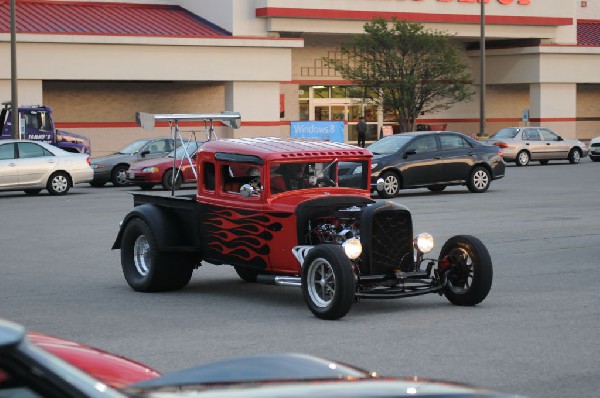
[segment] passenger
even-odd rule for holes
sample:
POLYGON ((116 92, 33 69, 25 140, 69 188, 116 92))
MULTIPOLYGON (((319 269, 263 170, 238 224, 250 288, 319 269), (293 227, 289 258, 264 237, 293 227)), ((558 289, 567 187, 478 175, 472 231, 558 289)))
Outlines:
POLYGON ((271 193, 279 193, 284 191, 301 189, 310 187, 308 176, 305 174, 306 164, 299 163, 295 164, 282 164, 276 171, 271 173, 271 193))

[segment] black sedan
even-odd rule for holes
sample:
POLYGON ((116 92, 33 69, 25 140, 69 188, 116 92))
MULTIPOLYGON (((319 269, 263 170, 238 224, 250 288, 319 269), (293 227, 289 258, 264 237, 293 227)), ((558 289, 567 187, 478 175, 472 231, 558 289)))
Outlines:
POLYGON ((442 131, 443 132, 416 132, 404 133, 386 137, 366 147, 374 154, 371 178, 371 188, 384 198, 391 198, 397 195, 400 189, 420 188, 425 187, 432 191, 441 191, 451 185, 466 185, 470 192, 480 193, 487 191, 492 180, 504 177, 505 167, 499 148, 491 145, 485 145, 462 133, 442 131), (377 185, 379 179, 383 180, 383 184, 377 185))

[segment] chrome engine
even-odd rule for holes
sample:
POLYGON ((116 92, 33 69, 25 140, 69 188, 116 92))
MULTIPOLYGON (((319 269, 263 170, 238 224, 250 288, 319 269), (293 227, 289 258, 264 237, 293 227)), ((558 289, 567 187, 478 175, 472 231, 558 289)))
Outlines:
POLYGON ((309 221, 309 229, 310 233, 309 240, 310 244, 316 244, 331 243, 340 245, 349 238, 360 238, 360 219, 362 208, 357 206, 346 208, 335 211, 333 215, 327 216, 319 217, 314 220, 309 221))

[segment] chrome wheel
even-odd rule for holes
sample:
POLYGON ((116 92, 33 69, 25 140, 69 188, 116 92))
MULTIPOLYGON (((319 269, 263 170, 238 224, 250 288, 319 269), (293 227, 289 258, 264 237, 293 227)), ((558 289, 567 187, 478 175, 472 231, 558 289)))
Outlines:
POLYGON ((524 151, 522 151, 518 153, 517 160, 517 165, 520 166, 525 166, 529 163, 530 159, 528 152, 524 151))
POLYGON ((456 250, 450 253, 460 269, 460 272, 454 272, 449 275, 447 281, 447 285, 452 292, 458 294, 463 294, 469 291, 472 285, 474 276, 473 261, 467 252, 463 249, 454 249, 456 250))
POLYGON ((126 172, 126 170, 120 168, 116 174, 115 178, 119 185, 127 185, 126 172))
POLYGON ((139 235, 135 241, 134 246, 134 264, 137 271, 141 276, 146 276, 150 272, 151 262, 151 254, 150 245, 145 235, 139 235))
POLYGON ((489 177, 487 173, 483 170, 478 170, 474 173, 473 178, 473 184, 476 188, 480 190, 486 188, 489 183, 489 177))
POLYGON ((333 299, 335 294, 336 283, 335 279, 335 275, 329 262, 322 258, 318 258, 310 264, 307 275, 307 288, 311 301, 317 306, 323 308, 329 306, 333 299))

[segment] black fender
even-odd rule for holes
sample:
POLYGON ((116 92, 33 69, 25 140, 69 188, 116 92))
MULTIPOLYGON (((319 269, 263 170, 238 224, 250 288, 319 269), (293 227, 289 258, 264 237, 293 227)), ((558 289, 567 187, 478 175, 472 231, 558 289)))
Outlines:
POLYGON ((202 251, 198 228, 198 224, 193 221, 198 219, 183 213, 181 209, 171 208, 154 204, 141 204, 128 213, 121 223, 119 232, 111 249, 121 249, 121 243, 123 232, 129 222, 134 219, 142 219, 151 229, 154 235, 159 250, 163 252, 190 252, 201 253, 202 251))

